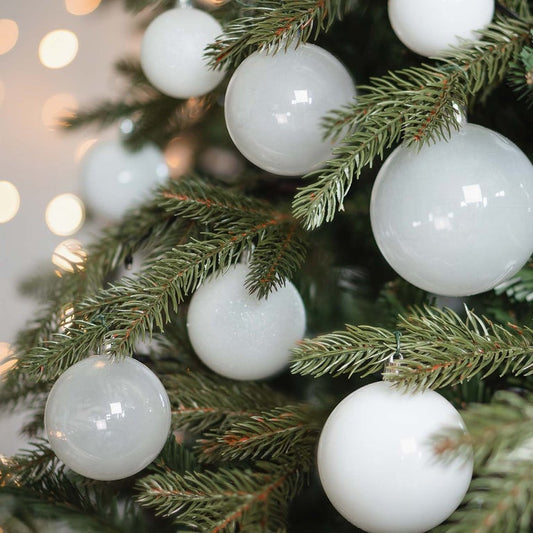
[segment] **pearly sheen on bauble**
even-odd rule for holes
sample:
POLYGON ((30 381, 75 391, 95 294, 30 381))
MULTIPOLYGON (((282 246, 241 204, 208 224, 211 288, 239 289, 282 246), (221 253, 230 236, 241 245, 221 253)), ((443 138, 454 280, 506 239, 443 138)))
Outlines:
POLYGON ((183 7, 168 10, 157 17, 149 24, 143 37, 141 48, 141 66, 148 80, 157 88, 166 95, 177 98, 187 98, 201 96, 213 90, 222 80, 225 74, 224 69, 214 69, 209 66, 209 62, 205 55, 207 46, 223 33, 222 27, 212 15, 198 9, 183 7))
POLYGON ((394 31, 403 44, 413 51, 424 56, 441 56, 450 51, 451 46, 460 46, 464 40, 474 40, 478 38, 476 32, 481 30, 489 24, 493 17, 495 6, 494 0, 389 0, 388 5, 389 20, 394 31))
POLYGON ((121 140, 105 140, 97 143, 91 147, 83 159, 81 169, 81 183, 83 199, 89 208, 98 216, 111 221, 119 220, 127 210, 148 199, 157 186, 165 182, 169 175, 169 170, 161 150, 153 144, 145 144, 140 150, 132 151, 125 147, 121 140))
POLYGON ((390 265, 400 276, 421 289, 443 296, 466 296, 485 292, 514 275, 527 261, 533 252, 533 165, 520 149, 509 140, 496 132, 475 124, 465 124, 460 131, 453 133, 448 141, 442 140, 418 149, 401 146, 395 149, 382 166, 373 187, 370 205, 370 215, 373 234, 381 252, 390 265))
POLYGON ((117 480, 136 474, 153 461, 164 446, 170 430, 171 416, 169 397, 158 377, 145 365, 129 357, 119 361, 102 356, 92 356, 77 363, 64 372, 55 383, 49 394, 45 409, 45 430, 52 449, 61 461, 74 471, 86 477, 98 480, 117 480))
POLYGON ((304 334, 306 322, 305 310, 301 297, 292 283, 288 282, 282 287, 274 291, 265 299, 259 299, 245 287, 245 280, 249 270, 245 264, 237 264, 222 274, 210 276, 194 294, 190 303, 187 318, 187 324, 190 340, 197 355, 210 369, 223 376, 238 380, 255 380, 268 378, 278 373, 287 367, 291 350, 304 334))
POLYGON ((323 138, 325 132, 320 123, 327 113, 350 103, 355 95, 354 83, 348 71, 330 52, 309 43, 272 52, 262 51, 251 54, 238 66, 230 81, 225 96, 225 118, 228 131, 235 145, 247 159, 262 169, 275 174, 287 176, 301 175, 321 167, 325 161, 333 157, 332 150, 339 142, 323 138))
POLYGON ((377 382, 360 388, 342 400, 329 416, 320 435, 317 458, 320 480, 326 495, 338 512, 354 525, 370 533, 422 533, 438 525, 451 515, 461 502, 471 482, 473 463, 471 456, 444 460, 435 455, 431 439, 448 429, 466 431, 461 416, 449 402, 436 392, 403 393, 385 382, 377 382))

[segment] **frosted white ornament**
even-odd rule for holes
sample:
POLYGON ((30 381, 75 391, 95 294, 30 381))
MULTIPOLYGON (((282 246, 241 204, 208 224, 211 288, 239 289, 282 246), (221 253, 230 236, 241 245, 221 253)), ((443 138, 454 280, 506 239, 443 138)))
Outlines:
POLYGON ((419 150, 400 146, 390 155, 380 170, 372 190, 370 214, 373 233, 380 250, 393 269, 402 277, 417 287, 441 296, 466 296, 485 292, 512 276, 525 264, 533 252, 533 165, 518 147, 501 135, 479 125, 465 124, 460 131, 453 133, 449 141, 440 141, 419 150))
POLYGON ((187 318, 188 333, 193 347, 199 358, 213 371, 223 376, 238 380, 255 380, 268 378, 282 371, 288 364, 290 351, 303 336, 306 322, 304 305, 298 292, 292 283, 287 282, 285 286, 273 292, 265 299, 259 299, 245 288, 245 279, 249 271, 245 264, 238 264, 220 275, 212 275, 194 294, 190 303, 187 318))
POLYGON ((157 377, 148 367, 129 357, 120 361, 101 356, 92 356, 77 363, 64 372, 52 387, 45 407, 45 428, 51 447, 61 461, 77 473, 98 480, 115 480, 130 476, 140 471, 155 459, 166 441, 170 429, 171 417, 170 404, 166 391, 157 377))
POLYGON ((101 141, 92 146, 83 159, 81 169, 81 183, 83 198, 90 209, 98 216, 111 220, 119 220, 127 210, 147 199, 157 185, 164 183, 168 177, 169 171, 162 152, 158 147, 152 144, 145 144, 140 150, 132 151, 127 149, 119 139, 101 141))
POLYGON ((471 457, 442 461, 434 453, 430 439, 447 428, 466 431, 461 416, 449 402, 434 391, 406 394, 395 389, 384 381, 360 388, 342 400, 329 416, 320 436, 317 456, 319 476, 326 495, 340 514, 357 527, 372 533, 422 533, 444 521, 460 504, 470 484, 473 465, 471 457))
POLYGON ((142 69, 151 83, 163 93, 176 98, 186 98, 200 96, 213 90, 222 80, 225 73, 224 69, 213 70, 204 56, 206 47, 222 34, 222 27, 212 15, 194 8, 182 7, 169 10, 156 17, 148 26, 143 37, 140 56, 142 69))
POLYGON ((477 40, 476 32, 482 29, 489 24, 493 17, 495 5, 494 0, 389 0, 388 5, 389 20, 394 31, 403 44, 413 51, 424 56, 438 56, 448 51, 451 46, 460 46, 464 40, 477 40))
POLYGON ((321 166, 325 160, 332 158, 332 149, 339 143, 323 137, 324 131, 321 127, 321 121, 324 115, 349 103, 355 95, 355 88, 350 74, 340 62, 326 50, 311 44, 302 44, 296 48, 292 46, 285 51, 281 49, 275 54, 264 51, 253 53, 240 64, 230 80, 225 96, 225 119, 230 136, 238 149, 247 159, 262 169, 280 175, 291 176, 304 174, 321 166))

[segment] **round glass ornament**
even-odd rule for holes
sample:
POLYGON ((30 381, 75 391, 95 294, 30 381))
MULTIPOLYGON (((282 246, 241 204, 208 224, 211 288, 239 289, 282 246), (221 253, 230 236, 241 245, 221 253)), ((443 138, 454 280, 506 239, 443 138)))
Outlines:
POLYGON ((169 170, 161 150, 153 144, 145 144, 139 151, 132 151, 126 148, 120 139, 101 141, 92 146, 84 157, 81 166, 81 185, 83 198, 87 205, 96 215, 105 219, 116 221, 121 218, 128 209, 147 199, 156 186, 165 182, 169 175, 169 170))
POLYGON ((391 25, 395 33, 402 43, 411 50, 423 56, 440 56, 450 51, 450 47, 461 45, 463 40, 476 40, 476 32, 482 29, 490 23, 493 17, 495 6, 494 0, 388 0, 388 14, 391 25))
POLYGON ((286 176, 301 175, 321 167, 325 161, 333 157, 331 150, 341 142, 323 138, 324 132, 320 122, 326 114, 351 102, 356 93, 352 78, 344 66, 329 52, 313 44, 301 44, 297 47, 290 46, 275 53, 266 51, 255 52, 246 58, 238 67, 230 80, 225 96, 225 118, 228 131, 235 145, 247 159, 262 169, 275 174, 286 176))
POLYGON ((453 132, 450 139, 423 146, 420 150, 398 146, 381 167, 373 187, 370 205, 371 224, 375 239, 381 252, 390 265, 400 276, 421 289, 441 296, 467 296, 487 291, 514 275, 527 261, 533 252, 533 165, 520 149, 505 137, 491 130, 475 124, 464 124, 459 131, 453 132))
POLYGON ((98 480, 117 480, 133 475, 141 470, 154 460, 164 446, 170 430, 171 418, 170 402, 162 383, 150 369, 135 359, 128 357, 120 361, 101 356, 92 356, 75 364, 61 375, 50 391, 45 409, 45 430, 52 449, 61 461, 74 471, 86 477, 98 480))
POLYGON ((466 493, 472 477, 473 462, 471 457, 459 457, 452 460, 441 460, 435 455, 431 440, 436 434, 449 429, 466 431, 461 416, 449 402, 436 392, 403 393, 384 381, 361 387, 341 401, 329 416, 320 435, 317 457, 319 476, 326 495, 338 512, 354 525, 370 533, 422 533, 441 523, 457 508, 466 493))
POLYGON ((187 320, 187 325, 190 341, 196 353, 206 366, 222 376, 238 380, 256 380, 268 378, 278 373, 287 367, 291 348, 303 337, 306 323, 305 309, 301 297, 292 283, 288 282, 282 287, 274 291, 265 299, 259 299, 245 287, 245 280, 249 270, 245 264, 237 264, 222 274, 210 276, 194 294, 189 305, 187 320))
POLYGON ((188 7, 180 7, 166 11, 154 19, 147 28, 143 37, 141 48, 141 66, 148 80, 164 94, 177 98, 187 98, 201 96, 213 90, 222 80, 225 74, 225 69, 212 69, 204 55, 206 47, 224 32, 222 27, 213 16, 201 10, 188 7))

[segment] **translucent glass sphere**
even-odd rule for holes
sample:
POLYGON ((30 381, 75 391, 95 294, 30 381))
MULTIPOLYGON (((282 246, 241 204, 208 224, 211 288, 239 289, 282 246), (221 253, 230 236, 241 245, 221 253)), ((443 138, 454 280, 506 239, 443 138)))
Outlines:
POLYGON ((471 457, 462 457, 447 461, 440 460, 434 453, 431 438, 447 429, 465 431, 465 426, 460 415, 448 401, 434 391, 411 394, 402 393, 383 381, 360 388, 341 401, 328 418, 320 436, 317 457, 319 476, 326 495, 340 514, 357 527, 372 533, 423 533, 444 521, 460 504, 470 484, 473 466, 471 457))
POLYGON ((388 0, 388 12, 391 25, 398 38, 411 50, 423 56, 438 56, 449 50, 451 46, 459 46, 462 40, 474 40, 478 38, 475 32, 482 29, 491 22, 494 12, 495 4, 494 0, 388 0))
POLYGON ((158 378, 148 367, 129 357, 120 361, 101 356, 93 356, 78 362, 61 375, 50 391, 45 410, 45 428, 51 447, 61 461, 77 473, 98 480, 115 480, 130 476, 140 471, 155 459, 165 443, 170 429, 171 417, 170 404, 167 393, 158 378))
POLYGON ((332 158, 332 149, 336 144, 330 139, 323 140, 324 131, 321 127, 321 119, 329 112, 350 103, 355 94, 353 81, 348 71, 332 54, 317 46, 309 44, 302 44, 296 48, 291 47, 286 51, 280 50, 276 53, 258 52, 251 54, 237 68, 228 85, 225 101, 225 119, 230 136, 238 149, 247 159, 259 167, 274 174, 290 176, 301 175, 322 166, 324 161, 332 158))
POLYGON ((292 283, 288 282, 285 286, 270 294, 267 299, 259 299, 245 288, 245 280, 248 273, 248 267, 242 264, 238 264, 219 276, 211 276, 194 294, 191 300, 187 317, 187 324, 190 341, 199 358, 216 373, 237 380, 254 380, 267 378, 276 374, 288 366, 290 351, 304 334, 306 321, 304 305, 298 292, 292 283))
POLYGON ((99 142, 92 146, 84 157, 81 168, 81 183, 83 198, 88 206, 96 215, 108 220, 119 220, 128 209, 148 199, 157 186, 165 182, 169 175, 169 171, 162 152, 155 145, 147 144, 138 151, 131 151, 124 146, 120 140, 110 140, 99 142))
POLYGON ((205 55, 207 45, 213 43, 223 32, 222 27, 213 16, 201 10, 190 8, 175 8, 164 12, 152 21, 146 29, 141 46, 141 67, 150 82, 163 93, 176 98, 186 98, 200 96, 213 90, 222 80, 225 73, 224 69, 212 70, 205 55))
POLYGON ((381 252, 392 268, 401 276, 415 286, 438 295, 449 296, 466 296, 485 292, 514 275, 527 261, 533 252, 533 165, 518 147, 501 135, 481 126, 467 123, 447 141, 441 141, 418 150, 399 146, 389 157, 380 170, 372 190, 370 212, 373 234, 381 252))

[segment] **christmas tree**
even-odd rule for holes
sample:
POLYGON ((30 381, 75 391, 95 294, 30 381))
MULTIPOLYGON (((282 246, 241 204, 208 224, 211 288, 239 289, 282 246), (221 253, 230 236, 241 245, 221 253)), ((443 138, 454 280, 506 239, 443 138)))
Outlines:
POLYGON ((34 444, 0 464, 1 531, 38 531, 43 519, 60 520, 72 531, 327 532, 331 531, 420 532, 435 528, 452 533, 530 531, 533 523, 533 345, 533 263, 533 147, 531 109, 533 98, 533 8, 527 0, 441 2, 392 0, 386 3, 337 0, 184 2, 124 0, 133 15, 149 11, 153 19, 145 30, 141 57, 119 59, 116 69, 129 86, 123 100, 101 102, 64 120, 67 129, 123 123, 124 142, 99 146, 86 155, 86 201, 95 217, 115 218, 82 254, 69 262, 70 274, 39 276, 23 284, 43 305, 16 340, 13 366, 3 378, 0 397, 3 407, 30 409, 34 416, 23 429, 34 444), (193 171, 169 180, 159 153, 173 138, 194 132, 197 150, 193 171))

